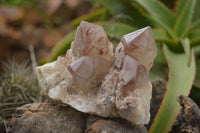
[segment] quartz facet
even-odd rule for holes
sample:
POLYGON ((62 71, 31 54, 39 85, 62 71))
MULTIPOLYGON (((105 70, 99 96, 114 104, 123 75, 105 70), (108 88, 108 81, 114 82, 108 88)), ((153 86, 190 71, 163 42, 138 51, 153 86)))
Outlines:
POLYGON ((56 61, 37 67, 37 74, 39 83, 42 89, 47 93, 49 97, 68 105, 81 112, 93 114, 105 117, 120 117, 129 121, 133 124, 140 125, 146 124, 149 122, 150 114, 149 112, 150 108, 150 103, 152 88, 149 78, 149 71, 151 67, 157 51, 151 28, 147 27, 135 32, 124 35, 116 49, 114 55, 113 50, 113 45, 108 39, 102 27, 86 22, 81 22, 81 23, 77 30, 75 38, 66 54, 66 57, 59 57, 56 61))
POLYGON ((137 60, 146 67, 147 70, 149 71, 153 64, 153 61, 157 54, 157 50, 155 42, 152 31, 152 30, 149 26, 144 28, 143 28, 134 32, 127 34, 122 37, 121 41, 124 47, 124 52, 137 60))

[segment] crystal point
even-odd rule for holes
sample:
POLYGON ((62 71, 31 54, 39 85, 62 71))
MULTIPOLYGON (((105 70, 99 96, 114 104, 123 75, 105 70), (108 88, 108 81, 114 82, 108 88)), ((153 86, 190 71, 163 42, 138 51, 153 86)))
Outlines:
POLYGON ((124 47, 124 52, 137 60, 145 66, 148 71, 149 71, 153 64, 153 61, 157 54, 157 50, 155 41, 153 35, 152 29, 149 26, 131 33, 127 34, 122 37, 121 41, 124 47))
POLYGON ((113 45, 110 43, 104 30, 103 27, 90 23, 83 21, 82 21, 78 27, 76 34, 75 39, 71 48, 73 53, 75 53, 82 56, 100 56, 104 57, 108 59, 109 57, 110 59, 113 54, 113 45))
POLYGON ((86 113, 98 115, 104 117, 120 117, 129 121, 133 124, 139 125, 148 123, 150 116, 149 109, 150 111, 150 103, 152 87, 149 78, 149 70, 151 67, 157 51, 151 28, 147 27, 129 34, 123 36, 115 51, 115 56, 113 53, 113 45, 108 39, 102 27, 83 21, 78 28, 76 33, 75 40, 72 42, 71 47, 67 52, 65 57, 59 57, 56 61, 37 67, 37 74, 39 83, 41 87, 48 95, 51 99, 57 100, 72 107, 77 110, 86 113))

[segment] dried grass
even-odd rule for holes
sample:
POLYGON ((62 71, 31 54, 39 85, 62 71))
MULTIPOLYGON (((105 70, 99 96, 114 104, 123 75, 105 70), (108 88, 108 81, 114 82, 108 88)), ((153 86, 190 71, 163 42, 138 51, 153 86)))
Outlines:
POLYGON ((18 63, 13 60, 3 64, 5 65, 3 66, 5 71, 1 74, 0 75, 0 124, 2 128, 2 123, 5 127, 5 131, 8 132, 10 131, 10 121, 14 112, 16 108, 17 107, 21 106, 27 103, 40 102, 44 100, 44 97, 41 92, 36 78, 34 75, 32 68, 28 61, 22 62, 23 63, 18 63))

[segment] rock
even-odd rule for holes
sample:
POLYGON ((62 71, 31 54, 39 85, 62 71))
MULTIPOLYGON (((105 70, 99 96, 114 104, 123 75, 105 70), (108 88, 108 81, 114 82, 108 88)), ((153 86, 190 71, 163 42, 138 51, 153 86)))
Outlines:
POLYGON ((18 107, 13 115, 12 122, 12 132, 15 133, 58 133, 56 132, 63 133, 98 133, 106 133, 104 132, 111 133, 120 133, 124 132, 129 133, 147 133, 147 131, 145 127, 141 125, 140 126, 136 125, 132 125, 128 122, 122 119, 118 119, 104 118, 96 116, 90 115, 85 115, 69 107, 65 107, 60 105, 56 105, 53 103, 34 103, 32 104, 27 104, 21 107, 18 107))
POLYGON ((199 108, 193 100, 186 96, 181 95, 177 97, 177 101, 179 102, 182 107, 181 112, 180 110, 180 114, 177 119, 177 120, 173 126, 171 133, 178 133, 176 132, 183 133, 199 133, 200 131, 200 110, 199 108))
POLYGON ((63 133, 80 133, 84 132, 85 128, 85 115, 71 108, 67 107, 63 107, 59 105, 54 105, 51 103, 34 103, 32 104, 28 104, 21 107, 17 108, 15 113, 13 114, 12 123, 12 133, 63 133))
POLYGON ((133 126, 125 121, 124 120, 116 119, 112 120, 114 119, 106 119, 94 116, 89 116, 87 120, 87 127, 85 131, 85 133, 147 133, 147 131, 144 126, 133 126))
POLYGON ((150 118, 150 103, 152 88, 149 78, 149 71, 156 53, 156 48, 151 29, 149 27, 142 29, 138 35, 134 32, 124 36, 121 42, 115 51, 115 56, 113 53, 113 45, 109 41, 102 27, 86 22, 81 22, 80 26, 78 27, 74 41, 72 42, 70 50, 68 50, 65 58, 60 57, 54 62, 46 64, 37 68, 37 74, 39 83, 41 87, 52 99, 57 100, 74 108, 79 111, 86 113, 98 115, 104 117, 120 117, 129 121, 133 124, 142 125, 148 123, 150 118), (127 50, 129 46, 134 48, 133 44, 141 48, 134 51, 127 50), (147 41, 144 46, 140 38, 147 41), (127 36, 128 36, 131 43, 127 42, 127 36), (146 53, 147 57, 143 55, 141 55, 146 53), (149 41, 149 46, 147 45, 149 41))
POLYGON ((196 125, 200 126, 199 123, 200 125, 200 110, 196 103, 193 102, 193 100, 186 96, 181 95, 179 96, 178 96, 177 100, 180 104, 182 107, 183 118, 184 118, 187 123, 193 123, 195 125, 196 122, 196 125))

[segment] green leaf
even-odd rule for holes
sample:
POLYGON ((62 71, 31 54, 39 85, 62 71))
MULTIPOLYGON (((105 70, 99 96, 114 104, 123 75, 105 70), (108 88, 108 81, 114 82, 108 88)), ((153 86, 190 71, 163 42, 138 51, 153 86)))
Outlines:
POLYGON ((198 30, 191 30, 190 35, 189 33, 189 37, 191 40, 191 47, 198 46, 200 46, 200 29, 196 29, 198 30))
POLYGON ((37 0, 26 0, 28 1, 24 0, 0 0, 0 5, 5 5, 17 7, 28 6, 32 6, 30 5, 34 6, 32 5, 37 4, 41 1, 37 0))
POLYGON ((200 29, 200 19, 197 20, 197 21, 193 23, 190 29, 194 30, 199 29, 200 29))
POLYGON ((156 0, 133 0, 131 1, 135 1, 146 10, 147 10, 149 14, 150 14, 152 19, 159 25, 160 25, 160 27, 166 30, 173 39, 177 40, 176 36, 175 35, 172 30, 175 22, 175 16, 165 5, 160 2, 156 0))
POLYGON ((200 88, 200 57, 198 57, 198 59, 196 61, 196 75, 195 79, 194 84, 195 87, 200 88))
POLYGON ((199 60, 198 59, 200 60, 200 45, 195 47, 194 48, 194 52, 196 57, 197 57, 199 58, 195 60, 199 60))
POLYGON ((190 23, 192 19, 193 14, 195 7, 196 0, 187 0, 187 2, 176 22, 174 29, 174 32, 175 30, 177 36, 182 37, 185 35, 189 28, 190 23))
POLYGON ((72 25, 75 27, 77 27, 80 23, 80 22, 84 20, 85 21, 94 21, 95 20, 104 14, 106 11, 103 7, 102 9, 100 9, 90 14, 87 14, 83 16, 81 16, 72 21, 72 25))
POLYGON ((154 36, 157 43, 166 44, 167 44, 167 46, 174 50, 176 50, 180 49, 179 46, 178 42, 170 38, 166 31, 162 29, 158 29, 154 28, 153 31, 154 36))
POLYGON ((195 60, 194 51, 192 51, 191 64, 188 68, 187 61, 187 56, 185 53, 179 54, 174 53, 169 50, 165 44, 163 49, 165 56, 167 60, 169 68, 169 77, 167 89, 158 113, 151 128, 150 133, 167 133, 170 131, 173 124, 179 112, 180 108, 179 104, 176 101, 176 97, 179 95, 188 95, 192 86, 195 75, 195 60))
POLYGON ((190 50, 191 52, 190 47, 190 40, 188 38, 184 38, 186 39, 181 40, 184 50, 187 56, 187 60, 188 66, 190 66, 191 56, 190 50))
POLYGON ((155 29, 154 27, 153 32, 154 36, 157 43, 166 44, 168 44, 166 45, 173 49, 177 49, 179 45, 178 46, 178 42, 174 41, 176 40, 170 39, 170 38, 166 31, 165 31, 161 29, 155 29))
POLYGON ((158 29, 154 28, 153 30, 153 34, 155 38, 156 39, 160 40, 161 39, 168 39, 169 37, 166 31, 162 30, 163 29, 158 29))
POLYGON ((192 47, 199 46, 200 46, 200 38, 196 39, 191 40, 191 45, 192 47))
POLYGON ((151 68, 150 72, 149 76, 150 74, 150 80, 153 81, 161 79, 166 80, 167 80, 168 76, 167 78, 168 68, 166 64, 156 63, 154 63, 153 67, 151 68))
POLYGON ((142 15, 136 8, 132 6, 130 2, 126 0, 101 0, 102 5, 104 5, 111 13, 112 14, 116 17, 115 18, 121 22, 134 26, 138 28, 141 28, 146 26, 150 24, 149 23, 147 19, 143 16, 142 15))
POLYGON ((186 0, 176 0, 175 6, 175 10, 176 16, 180 16, 181 13, 183 9, 183 6, 184 8, 186 4, 186 0))
POLYGON ((158 79, 162 79, 167 80, 168 76, 168 68, 166 60, 163 53, 162 48, 163 45, 158 43, 157 44, 157 55, 154 61, 154 64, 150 71, 150 80, 153 81, 158 79))
POLYGON ((176 0, 158 0, 160 1, 170 9, 173 9, 174 8, 174 4, 176 0))
POLYGON ((58 56, 65 53, 70 47, 71 43, 73 40, 75 35, 75 31, 72 32, 68 34, 61 40, 57 43, 51 52, 49 56, 48 61, 51 62, 57 59, 58 56))
POLYGON ((170 28, 174 28, 173 27, 175 21, 175 17, 169 9, 164 5, 160 2, 155 0, 134 0, 138 3, 144 8, 145 8, 152 17, 154 17, 155 20, 159 20, 168 27, 170 28))
POLYGON ((178 43, 171 39, 161 39, 157 38, 156 41, 158 43, 165 44, 171 49, 177 52, 180 52, 181 50, 180 45, 178 43))
POLYGON ((113 22, 114 23, 104 22, 97 22, 96 24, 103 26, 104 29, 109 38, 114 38, 118 40, 119 40, 121 39, 123 35, 127 34, 136 30, 137 29, 129 25, 121 23, 113 22))
MULTIPOLYGON (((159 43, 155 43, 157 44, 157 55, 154 61, 154 64, 163 64, 167 66, 167 64, 164 54, 162 50, 163 44, 159 43)), ((154 66, 154 65, 153 64, 153 66, 154 66)))
POLYGON ((193 21, 197 21, 200 17, 200 0, 197 0, 196 6, 193 17, 193 21))
POLYGON ((200 29, 196 29, 198 30, 191 30, 189 34, 190 35, 188 35, 191 40, 199 39, 200 37, 200 29))

